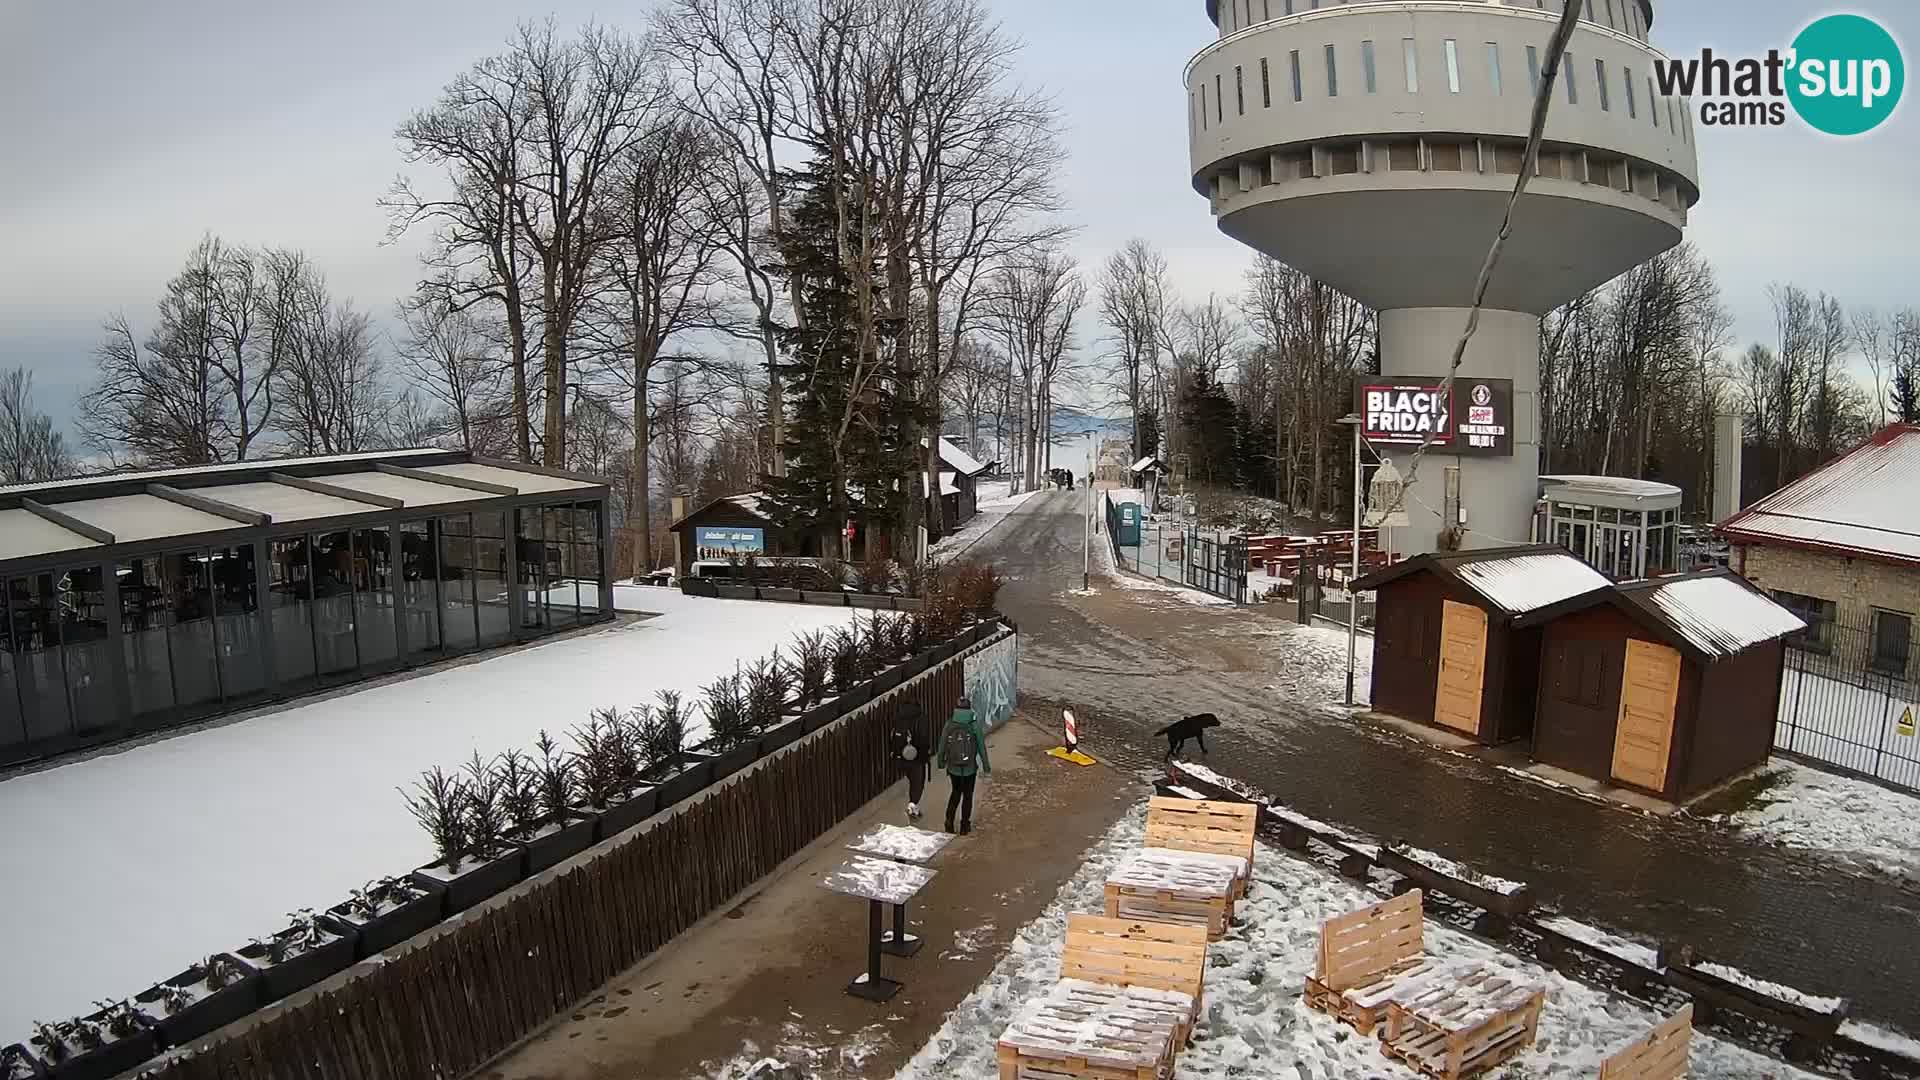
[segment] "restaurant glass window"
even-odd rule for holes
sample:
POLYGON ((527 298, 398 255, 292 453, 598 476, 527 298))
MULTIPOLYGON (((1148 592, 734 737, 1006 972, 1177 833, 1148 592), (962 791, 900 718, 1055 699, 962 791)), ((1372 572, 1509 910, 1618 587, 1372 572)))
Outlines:
POLYGON ((314 624, 315 614, 312 566, 310 561, 311 537, 296 536, 269 540, 269 610, 275 654, 275 675, 282 687, 299 687, 312 680, 316 673, 314 624))
POLYGON ((215 593, 215 617, 219 661, 225 698, 230 702, 262 694, 268 689, 265 639, 261 629, 256 570, 255 547, 250 543, 228 548, 216 548, 209 553, 209 566, 215 593))
POLYGON ((59 574, 55 582, 61 621, 60 636, 65 653, 66 680, 75 733, 82 735, 118 727, 124 721, 115 685, 102 566, 73 567, 59 574))
POLYGON ((312 539, 313 603, 313 630, 318 674, 325 676, 349 672, 359 665, 354 608, 354 560, 348 531, 319 534, 312 539))
POLYGON ((9 751, 25 744, 28 737, 21 710, 20 687, 16 664, 14 628, 8 601, 9 590, 0 587, 0 761, 13 756, 9 751))
POLYGON ((506 530, 507 515, 499 511, 473 513, 474 591, 478 608, 480 645, 491 645, 511 640, 513 635, 508 598, 506 530))
POLYGON ((205 712, 219 705, 221 694, 214 633, 214 606, 208 552, 198 550, 163 554, 160 558, 163 598, 168 610, 168 643, 176 702, 184 710, 205 712))
POLYGON ((575 556, 576 530, 572 507, 568 505, 543 507, 546 539, 544 551, 548 576, 546 596, 553 627, 571 626, 577 622, 580 603, 580 590, 575 556))
POLYGON ((1615 531, 1616 572, 1621 578, 1640 577, 1643 569, 1638 561, 1640 530, 1630 528, 1622 528, 1615 531))
POLYGON ((407 649, 414 655, 437 652, 441 647, 438 556, 434 522, 408 522, 401 525, 401 554, 400 585, 403 599, 407 649))
POLYGON ((116 568, 120 600, 122 661, 128 683, 130 713, 136 719, 169 711, 176 704, 167 631, 172 621, 172 610, 165 600, 160 558, 149 555, 120 562, 116 568))
POLYGON ((389 529, 383 527, 358 529, 353 531, 355 619, 361 666, 367 668, 383 665, 396 659, 395 614, 389 529))
POLYGON ((59 637, 60 626, 52 575, 43 574, 11 579, 8 583, 8 613, 11 623, 15 672, 18 679, 26 739, 29 743, 68 734, 71 729, 69 704, 59 637))
POLYGON ((456 651, 473 648, 477 642, 478 629, 475 595, 476 561, 471 514, 458 514, 437 519, 438 557, 436 565, 442 609, 441 625, 446 648, 456 651))
POLYGON ((573 547, 574 573, 580 584, 581 619, 586 620, 596 617, 601 609, 602 553, 599 544, 601 503, 576 505, 573 509, 575 543, 573 547))
POLYGON ((527 507, 515 512, 518 523, 518 543, 517 550, 522 629, 540 629, 549 625, 546 597, 547 567, 544 543, 545 515, 539 507, 527 507))

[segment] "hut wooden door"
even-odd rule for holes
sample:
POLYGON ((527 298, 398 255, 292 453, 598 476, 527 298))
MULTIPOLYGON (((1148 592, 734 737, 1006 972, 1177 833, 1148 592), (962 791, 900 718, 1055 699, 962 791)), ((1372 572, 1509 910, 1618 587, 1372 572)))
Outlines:
POLYGON ((1681 661, 1679 653, 1670 647, 1628 638, 1611 771, 1613 778, 1656 793, 1665 789, 1673 731, 1681 661))
POLYGON ((1480 733, 1488 619, 1485 611, 1475 606, 1444 600, 1434 714, 1436 723, 1477 737, 1480 733))

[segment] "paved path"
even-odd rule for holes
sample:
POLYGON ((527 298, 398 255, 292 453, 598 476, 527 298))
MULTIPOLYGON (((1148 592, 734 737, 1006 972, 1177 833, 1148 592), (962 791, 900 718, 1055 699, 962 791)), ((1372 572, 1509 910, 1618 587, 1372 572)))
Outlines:
POLYGON ((1486 872, 1530 882, 1546 904, 1581 919, 1648 937, 1692 943, 1707 957, 1810 992, 1849 996, 1856 1016, 1920 1032, 1920 963, 1912 942, 1920 919, 1920 894, 1805 853, 1765 846, 1693 819, 1650 819, 1560 792, 1450 755, 1334 711, 1345 660, 1286 664, 1278 653, 1294 635, 1271 610, 1214 608, 1095 581, 1095 595, 1078 595, 1082 562, 1081 495, 1049 492, 1035 497, 976 546, 969 556, 995 561, 1008 581, 1000 602, 1022 630, 1021 681, 1024 702, 1074 704, 1089 751, 1117 764, 1157 772, 1165 749, 1150 733, 1178 715, 1213 710, 1227 723, 1210 737, 1209 766, 1253 783, 1305 813, 1454 857, 1486 872))

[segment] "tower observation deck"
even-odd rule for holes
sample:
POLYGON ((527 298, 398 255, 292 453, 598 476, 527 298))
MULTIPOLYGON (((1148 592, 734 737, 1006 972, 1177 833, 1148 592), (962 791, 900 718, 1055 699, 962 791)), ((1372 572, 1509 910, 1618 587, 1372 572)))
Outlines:
MULTIPOLYGON (((1186 73, 1192 177, 1223 232, 1379 310, 1383 385, 1444 377, 1467 316, 1475 283, 1522 165, 1535 90, 1563 0, 1204 0, 1220 37, 1191 60, 1186 73)), ((1457 422, 1486 421, 1503 436, 1471 450, 1465 437, 1429 449, 1405 504, 1412 527, 1392 530, 1395 550, 1410 555, 1443 546, 1446 531, 1464 524, 1463 546, 1525 542, 1538 492, 1538 337, 1542 315, 1676 244, 1700 190, 1688 101, 1659 95, 1648 31, 1655 14, 1650 0, 1566 0, 1584 8, 1563 60, 1538 159, 1456 383, 1457 422)), ((1388 451, 1403 466, 1413 446, 1388 451)))

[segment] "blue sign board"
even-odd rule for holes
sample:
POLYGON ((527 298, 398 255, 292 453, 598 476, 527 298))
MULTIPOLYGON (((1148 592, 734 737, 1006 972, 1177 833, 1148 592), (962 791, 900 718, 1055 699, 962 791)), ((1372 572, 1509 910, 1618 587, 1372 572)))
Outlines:
POLYGON ((695 527, 695 558, 699 560, 720 560, 766 554, 763 528, 732 526, 715 526, 711 527, 695 527))

